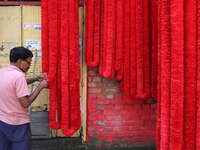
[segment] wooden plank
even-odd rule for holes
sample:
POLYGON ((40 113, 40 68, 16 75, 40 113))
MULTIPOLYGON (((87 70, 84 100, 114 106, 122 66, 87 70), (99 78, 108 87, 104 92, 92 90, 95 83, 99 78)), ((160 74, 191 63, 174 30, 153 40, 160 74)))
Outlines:
MULTIPOLYGON (((23 25, 22 32, 22 45, 30 49, 34 55, 33 59, 32 60, 32 64, 28 72, 27 78, 35 77, 40 74, 41 74, 42 70, 41 63, 42 59, 41 44, 41 6, 22 6, 22 27, 23 25)), ((31 107, 31 111, 48 111, 49 105, 49 90, 47 89, 43 89, 37 98, 32 104, 31 107)), ((29 86, 30 91, 32 92, 36 88, 39 83, 37 82, 30 85, 29 86)))
POLYGON ((7 66, 9 63, 9 57, 10 49, 11 49, 16 46, 20 46, 21 44, 21 8, 20 6, 12 7, 14 6, 10 6, 4 7, 6 6, 0 6, 0 36, 0 45, 1 49, 0 54, 0 69, 3 67, 7 66))
POLYGON ((81 39, 82 43, 81 58, 81 98, 82 118, 82 141, 86 142, 87 133, 86 132, 87 112, 87 66, 84 59, 84 50, 85 46, 84 42, 85 38, 84 36, 85 36, 85 6, 81 6, 79 10, 79 24, 81 25, 80 28, 80 33, 82 40, 81 39))

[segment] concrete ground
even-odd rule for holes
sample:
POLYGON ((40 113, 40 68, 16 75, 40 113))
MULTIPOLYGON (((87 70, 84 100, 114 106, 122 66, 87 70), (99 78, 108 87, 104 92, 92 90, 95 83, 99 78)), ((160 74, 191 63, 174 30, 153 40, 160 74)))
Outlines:
POLYGON ((156 150, 156 148, 154 147, 147 147, 129 148, 96 148, 88 148, 88 146, 87 145, 82 143, 81 140, 81 138, 56 138, 54 139, 36 140, 32 140, 31 149, 32 150, 156 150))

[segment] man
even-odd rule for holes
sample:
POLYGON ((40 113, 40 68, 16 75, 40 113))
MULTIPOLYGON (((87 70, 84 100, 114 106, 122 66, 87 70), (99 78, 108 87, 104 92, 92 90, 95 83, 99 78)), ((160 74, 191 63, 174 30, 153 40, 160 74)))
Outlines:
POLYGON ((33 55, 31 51, 23 47, 14 47, 10 52, 10 64, 6 67, 0 70, 0 150, 30 150, 31 139, 30 120, 30 116, 28 112, 28 108, 31 104, 36 98, 42 89, 48 86, 48 81, 47 83, 44 73, 35 78, 27 79, 25 74, 28 70, 30 68, 33 55), (36 81, 40 81, 40 83, 32 94, 30 94, 28 88, 28 84, 35 82, 36 81))

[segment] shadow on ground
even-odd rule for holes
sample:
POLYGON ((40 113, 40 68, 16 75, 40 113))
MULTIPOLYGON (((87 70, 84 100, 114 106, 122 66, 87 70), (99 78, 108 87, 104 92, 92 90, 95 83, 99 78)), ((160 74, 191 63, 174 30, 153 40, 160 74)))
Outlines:
POLYGON ((81 142, 81 138, 57 138, 53 139, 37 140, 32 140, 31 149, 32 150, 156 150, 156 148, 154 147, 147 147, 129 148, 93 148, 89 147, 81 142))

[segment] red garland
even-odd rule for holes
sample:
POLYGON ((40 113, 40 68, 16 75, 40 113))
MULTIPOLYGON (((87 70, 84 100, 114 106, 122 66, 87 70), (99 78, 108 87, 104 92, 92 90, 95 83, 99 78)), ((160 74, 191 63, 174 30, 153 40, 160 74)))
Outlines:
POLYGON ((99 37, 100 31, 100 4, 99 0, 95 0, 97 1, 92 1, 88 2, 86 1, 87 6, 86 9, 86 43, 85 56, 85 60, 87 65, 92 67, 96 67, 98 65, 99 61, 99 41, 100 35, 99 37))
POLYGON ((100 50, 99 55, 100 53, 99 60, 99 73, 102 77, 103 76, 104 64, 104 55, 103 57, 104 51, 104 37, 105 39, 104 34, 104 25, 105 27, 104 22, 104 12, 105 14, 104 9, 104 0, 102 0, 100 4, 101 9, 100 18, 101 25, 100 26, 100 50))
POLYGON ((111 77, 112 73, 114 69, 114 52, 115 34, 115 4, 115 0, 105 0, 105 6, 106 4, 105 11, 105 15, 106 15, 104 19, 105 19, 104 33, 106 36, 106 38, 104 40, 106 44, 104 45, 105 61, 105 69, 103 75, 108 78, 111 77))
POLYGON ((136 9, 137 7, 136 16, 136 40, 137 60, 136 58, 137 64, 137 95, 140 99, 140 94, 143 93, 143 80, 144 76, 143 71, 143 62, 144 64, 143 55, 144 55, 143 52, 143 39, 144 35, 142 34, 144 34, 143 27, 143 1, 139 0, 136 0, 136 9))
MULTIPOLYGON (((159 7, 157 7, 157 9, 158 15, 156 16, 160 16, 156 19, 158 19, 158 45, 157 49, 158 47, 157 54, 157 76, 158 74, 157 79, 158 77, 157 82, 157 95, 156 95, 158 103, 157 106, 157 113, 156 130, 156 148, 159 150, 161 146, 161 56, 160 58, 161 54, 161 25, 162 9, 161 0, 158 0, 159 7)), ((152 23, 154 23, 153 20, 152 23)), ((153 10, 153 7, 152 8, 153 10)))
POLYGON ((42 19, 41 17, 42 23, 42 42, 43 40, 42 45, 42 55, 43 53, 42 60, 42 71, 43 73, 47 73, 48 72, 49 64, 49 59, 48 54, 49 56, 48 45, 48 0, 43 0, 41 4, 42 4, 41 6, 43 11, 41 12, 42 14, 42 19))
POLYGON ((197 76, 197 69, 196 71, 197 65, 197 59, 196 54, 197 56, 196 47, 196 42, 197 44, 196 37, 196 19, 197 21, 196 14, 196 0, 191 0, 189 1, 185 1, 185 21, 184 19, 185 25, 185 50, 186 48, 185 55, 185 59, 184 57, 185 63, 185 101, 184 105, 185 109, 184 115, 184 129, 185 133, 184 134, 185 138, 184 145, 185 143, 184 148, 193 150, 196 148, 195 144, 196 134, 195 136, 196 130, 196 92, 197 84, 196 86, 197 80, 196 82, 197 76))
MULTIPOLYGON (((196 149, 200 149, 200 16, 198 15, 197 16, 197 112, 196 117, 197 115, 196 126, 196 149)), ((198 0, 197 3, 197 14, 198 14, 200 14, 200 0, 198 0)))
POLYGON ((170 6, 168 1, 167 0, 163 0, 159 2, 161 7, 159 10, 159 16, 161 17, 159 21, 159 32, 160 37, 159 54, 159 59, 160 63, 159 70, 159 80, 160 80, 158 89, 160 89, 158 99, 160 97, 158 106, 160 106, 160 113, 159 111, 160 116, 158 116, 158 117, 160 124, 157 129, 160 129, 160 131, 157 130, 158 134, 156 135, 160 135, 157 142, 158 142, 160 147, 158 149, 166 150, 170 150, 169 149, 170 142, 169 144, 170 134, 169 133, 170 127, 170 99, 171 93, 170 89, 171 85, 170 83, 171 69, 171 53, 170 49, 171 45, 170 38, 171 38, 170 33, 170 27, 169 29, 170 23, 170 17, 169 15, 170 11, 169 6, 170 6))
POLYGON ((130 77, 130 9, 131 11, 130 4, 130 0, 125 0, 125 24, 124 29, 125 27, 124 32, 125 37, 124 40, 124 101, 127 103, 131 103, 132 99, 131 98, 131 91, 130 86, 131 88, 130 77))
POLYGON ((48 3, 48 9, 49 14, 48 18, 49 22, 49 26, 52 28, 49 28, 49 38, 50 36, 48 43, 49 41, 49 70, 48 74, 50 91, 50 104, 49 121, 50 127, 55 130, 60 129, 60 120, 57 121, 57 109, 58 111, 57 102, 57 81, 55 80, 57 69, 57 62, 58 64, 57 55, 57 17, 57 0, 49 0, 48 3), (53 18, 55 19, 52 19, 53 18))
POLYGON ((123 16, 124 6, 123 8, 124 4, 124 0, 117 0, 116 5, 117 5, 116 8, 116 43, 115 41, 116 45, 115 61, 114 66, 115 64, 115 70, 119 70, 121 68, 122 64, 123 48, 123 29, 124 23, 123 25, 124 19, 124 14, 123 16))
POLYGON ((144 34, 143 41, 143 72, 143 93, 139 93, 140 96, 139 97, 143 99, 147 99, 150 95, 150 39, 149 30, 150 26, 149 21, 149 2, 148 0, 144 0, 143 3, 143 30, 144 34))
POLYGON ((130 31, 131 35, 130 40, 130 58, 131 56, 130 63, 131 63, 130 66, 131 69, 130 70, 131 76, 130 74, 131 92, 131 97, 136 98, 137 86, 137 68, 136 57, 137 59, 136 52, 136 6, 135 1, 130 1, 130 5, 131 7, 130 12, 131 10, 131 16, 130 18, 131 22, 130 31))
MULTIPOLYGON (((172 45, 171 48, 171 57, 172 62, 171 67, 171 101, 170 122, 170 145, 169 149, 173 150, 176 149, 180 149, 180 150, 184 149, 184 143, 183 145, 184 140, 183 127, 183 118, 184 98, 184 47, 184 1, 182 0, 172 0, 171 3, 171 41, 172 45)), ((165 92, 167 91, 162 91, 165 92)))
POLYGON ((75 21, 77 21, 78 14, 76 13, 78 12, 77 7, 78 7, 77 3, 72 1, 68 1, 69 19, 68 17, 69 23, 68 22, 69 38, 69 47, 68 45, 69 54, 68 61, 69 59, 68 72, 67 69, 65 73, 69 72, 68 73, 68 77, 69 81, 68 80, 69 86, 68 93, 69 95, 69 99, 64 99, 64 97, 62 97, 62 101, 64 106, 66 106, 62 108, 62 121, 61 125, 62 131, 66 136, 70 136, 74 134, 80 127, 81 124, 80 119, 80 103, 79 94, 78 96, 79 92, 77 94, 79 83, 77 79, 81 75, 77 75, 78 71, 77 70, 77 66, 78 68, 76 61, 80 61, 76 58, 78 53, 76 51, 80 50, 78 49, 76 40, 78 40, 77 28, 77 23, 74 24, 75 21))
MULTIPOLYGON (((151 88, 152 98, 155 100, 157 100, 157 91, 158 73, 157 69, 158 65, 157 61, 158 53, 157 55, 158 51, 157 52, 158 44, 158 21, 157 23, 158 19, 158 0, 152 0, 150 1, 151 15, 151 42, 152 44, 151 49, 152 47, 151 55, 152 59, 150 60, 152 61, 151 66, 151 88)), ((161 7, 160 5, 159 8, 161 7)))

